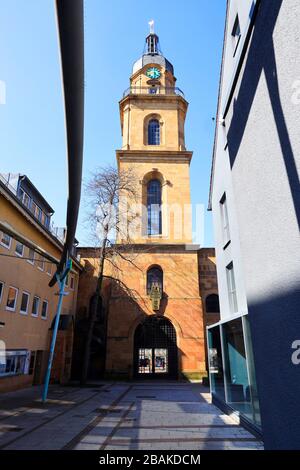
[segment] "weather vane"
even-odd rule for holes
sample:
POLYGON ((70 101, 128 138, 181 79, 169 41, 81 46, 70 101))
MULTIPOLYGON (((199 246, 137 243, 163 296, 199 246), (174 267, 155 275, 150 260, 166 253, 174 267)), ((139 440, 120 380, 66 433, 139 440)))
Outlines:
POLYGON ((154 20, 150 20, 149 22, 150 30, 150 34, 154 34, 154 20))

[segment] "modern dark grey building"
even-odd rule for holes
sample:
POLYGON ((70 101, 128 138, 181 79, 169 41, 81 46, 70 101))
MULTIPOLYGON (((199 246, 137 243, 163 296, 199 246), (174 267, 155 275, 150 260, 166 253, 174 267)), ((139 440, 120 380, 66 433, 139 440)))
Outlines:
POLYGON ((221 317, 221 322, 208 328, 211 388, 214 401, 239 415, 243 421, 262 433, 266 449, 300 449, 300 187, 299 183, 300 165, 300 0, 228 0, 211 179, 210 208, 213 212, 221 317))

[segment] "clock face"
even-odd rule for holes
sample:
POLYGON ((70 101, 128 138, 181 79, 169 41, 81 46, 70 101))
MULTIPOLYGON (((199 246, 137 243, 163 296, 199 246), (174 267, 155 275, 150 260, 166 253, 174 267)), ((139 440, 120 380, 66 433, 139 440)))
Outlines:
POLYGON ((161 74, 159 69, 155 67, 150 67, 152 68, 148 68, 146 72, 147 77, 149 77, 151 79, 157 79, 159 78, 161 74))

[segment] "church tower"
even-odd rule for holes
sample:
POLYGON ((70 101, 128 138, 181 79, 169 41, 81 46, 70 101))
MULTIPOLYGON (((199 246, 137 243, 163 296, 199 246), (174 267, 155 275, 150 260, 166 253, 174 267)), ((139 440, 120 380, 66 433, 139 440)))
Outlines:
POLYGON ((112 286, 108 312, 106 364, 107 376, 136 378, 157 377, 173 378, 188 377, 197 378, 205 373, 205 355, 202 304, 199 292, 198 263, 198 246, 192 245, 192 228, 189 173, 192 153, 186 149, 184 127, 188 104, 182 91, 177 87, 173 66, 163 55, 160 49, 158 36, 154 33, 153 22, 150 22, 150 33, 146 39, 144 54, 134 63, 130 80, 130 87, 125 91, 119 104, 122 136, 122 148, 116 151, 116 155, 119 171, 134 170, 138 203, 138 223, 129 248, 119 236, 117 243, 123 246, 124 257, 117 259, 120 282, 112 286), (130 262, 126 261, 126 253, 135 260, 130 262))
POLYGON ((123 93, 123 98, 120 102, 120 113, 122 137, 122 149, 117 151, 117 162, 120 170, 125 170, 133 166, 136 175, 139 180, 139 199, 145 211, 141 216, 141 223, 135 237, 135 243, 192 243, 192 232, 190 207, 190 192, 189 169, 192 153, 186 150, 185 143, 184 125, 188 104, 182 91, 176 87, 176 81, 172 64, 162 55, 159 45, 159 38, 152 30, 146 39, 145 53, 134 63, 130 80, 130 87, 123 93))

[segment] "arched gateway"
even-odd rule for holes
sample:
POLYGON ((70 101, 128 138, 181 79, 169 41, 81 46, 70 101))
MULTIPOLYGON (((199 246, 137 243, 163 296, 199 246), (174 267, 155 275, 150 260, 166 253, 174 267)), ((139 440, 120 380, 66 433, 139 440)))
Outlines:
POLYGON ((159 315, 151 315, 137 326, 134 337, 134 376, 137 378, 177 378, 178 374, 178 353, 175 328, 169 320, 159 315))

